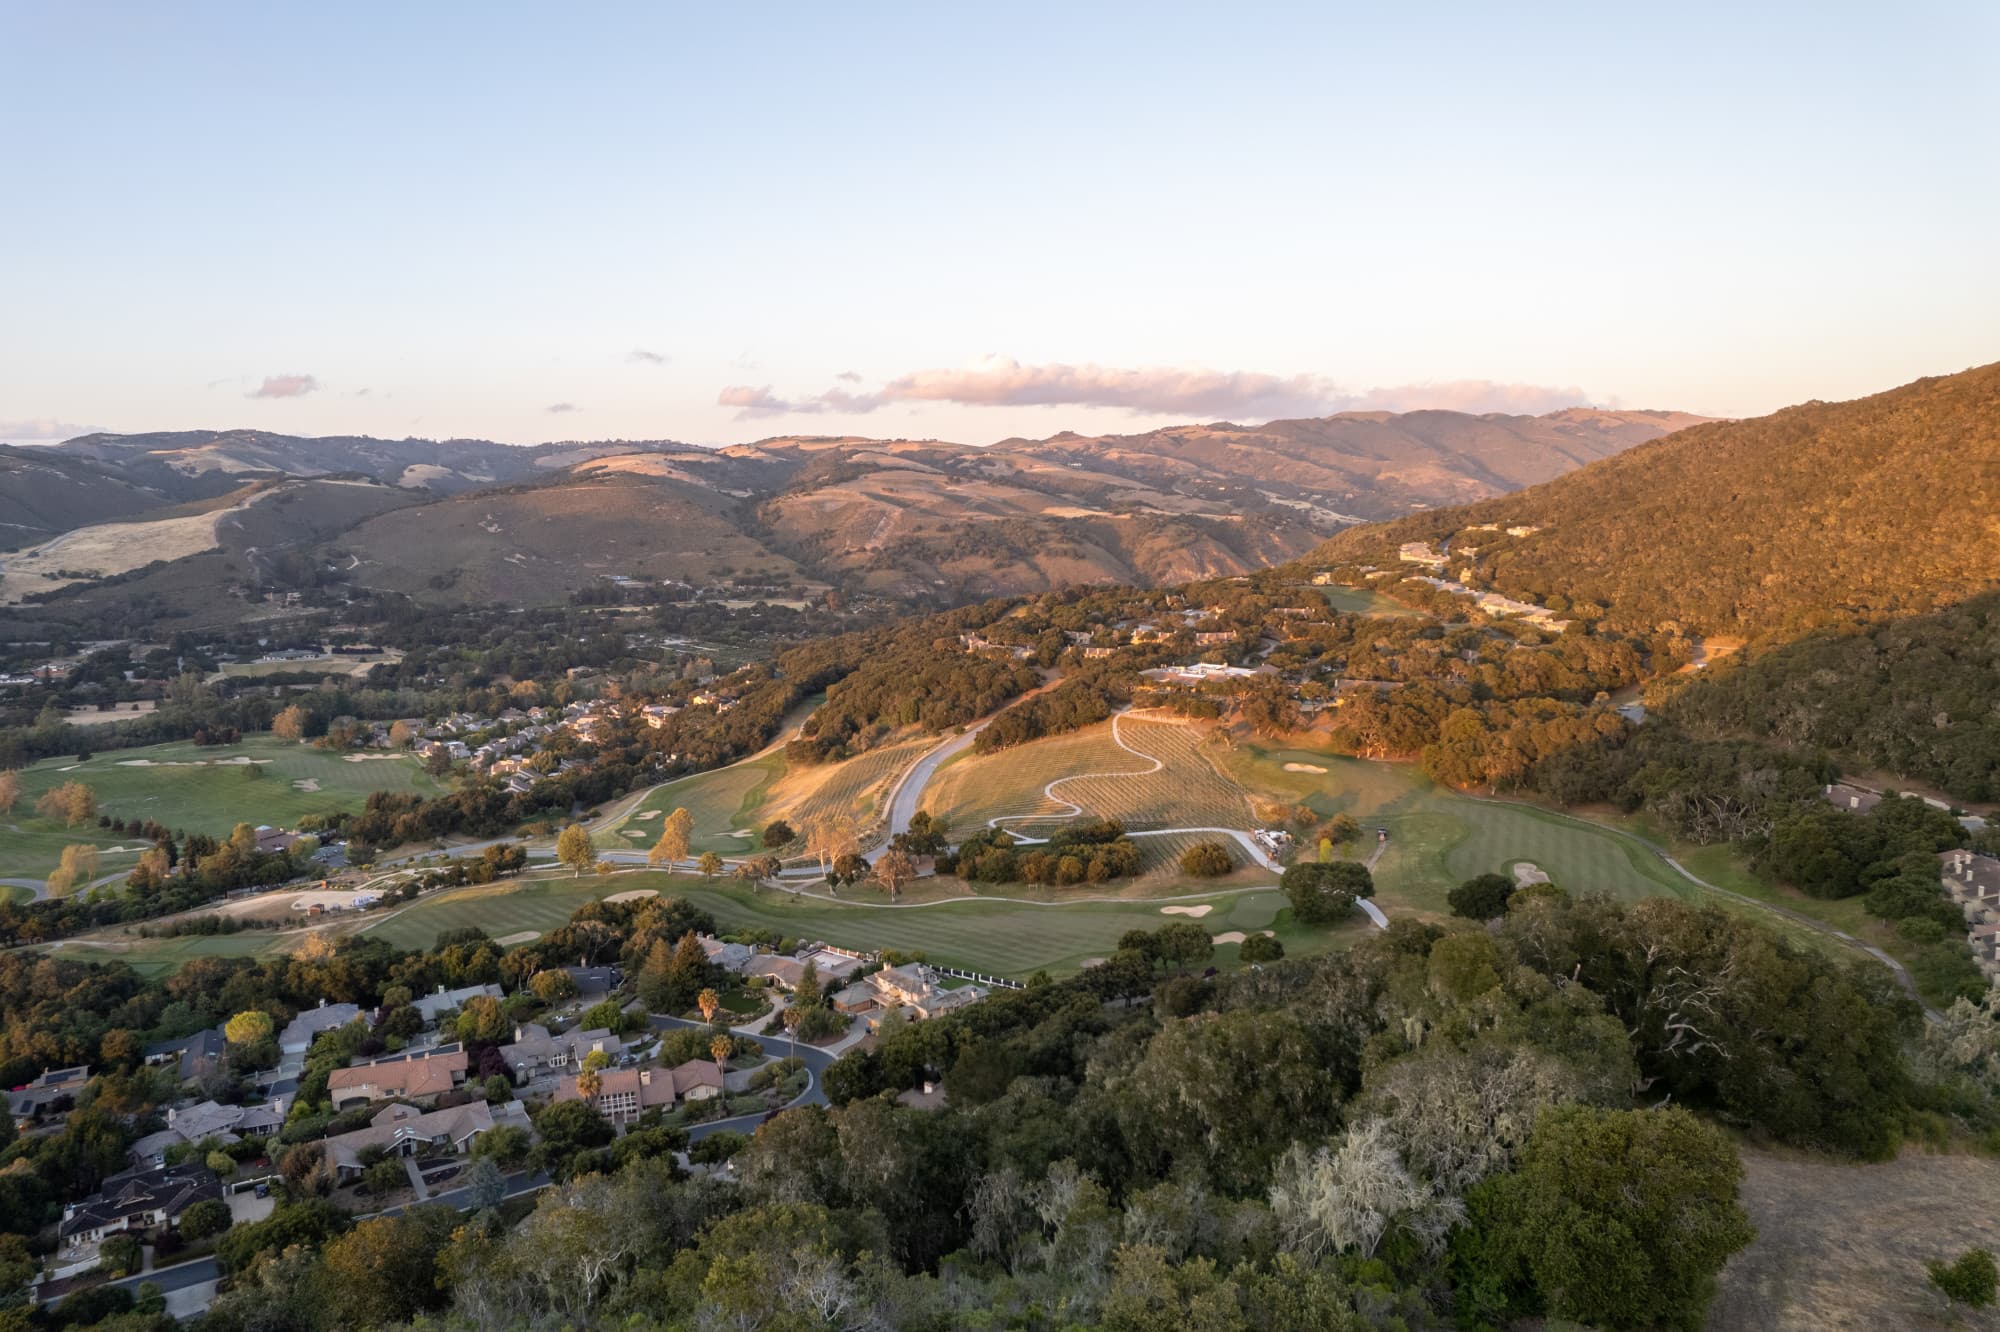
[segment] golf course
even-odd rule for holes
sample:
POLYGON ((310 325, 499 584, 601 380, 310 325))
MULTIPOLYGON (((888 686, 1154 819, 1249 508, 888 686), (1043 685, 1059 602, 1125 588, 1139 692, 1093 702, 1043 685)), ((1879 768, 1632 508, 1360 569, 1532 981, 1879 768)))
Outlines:
POLYGON ((63 846, 82 842, 98 847, 104 872, 129 868, 146 846, 142 839, 98 827, 95 816, 72 827, 35 813, 35 802, 49 790, 66 782, 82 782, 94 792, 99 813, 127 820, 151 819, 170 829, 226 836, 237 823, 290 826, 307 814, 360 810, 373 790, 437 793, 445 789, 412 757, 373 750, 344 755, 262 733, 230 745, 200 746, 186 742, 97 753, 82 761, 72 756, 41 761, 21 770, 21 793, 12 811, 0 814, 0 878, 42 878, 55 868, 63 846))

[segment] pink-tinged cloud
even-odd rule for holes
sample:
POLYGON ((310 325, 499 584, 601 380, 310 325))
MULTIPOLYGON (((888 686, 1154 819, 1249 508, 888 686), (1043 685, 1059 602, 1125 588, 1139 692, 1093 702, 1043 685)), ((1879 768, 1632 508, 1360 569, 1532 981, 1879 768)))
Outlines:
POLYGON ((51 418, 28 418, 11 420, 0 420, 0 443, 32 443, 57 442, 99 432, 102 428, 64 422, 51 418))
POLYGON ((636 348, 628 354, 627 361, 631 363, 658 365, 665 365, 669 359, 666 355, 644 348, 636 348))
POLYGON ((990 357, 966 367, 917 371, 893 379, 872 393, 834 388, 813 397, 793 399, 776 394, 770 386, 729 388, 717 399, 721 405, 739 407, 739 418, 782 415, 865 414, 892 402, 941 402, 977 406, 1061 406, 1116 409, 1134 414, 1204 419, 1256 420, 1323 415, 1352 410, 1406 411, 1430 408, 1475 413, 1539 414, 1590 401, 1580 388, 1464 380, 1352 391, 1324 376, 1311 374, 1283 376, 1257 372, 1212 370, 1198 367, 1125 369, 1092 365, 1024 365, 1010 358, 990 357))
POLYGON ((576 404, 568 402, 558 402, 545 406, 544 411, 551 414, 562 414, 571 413, 579 410, 576 404))
POLYGON ((315 376, 308 374, 285 374, 265 377, 260 387, 245 396, 255 399, 284 399, 301 397, 318 390, 321 386, 315 376))

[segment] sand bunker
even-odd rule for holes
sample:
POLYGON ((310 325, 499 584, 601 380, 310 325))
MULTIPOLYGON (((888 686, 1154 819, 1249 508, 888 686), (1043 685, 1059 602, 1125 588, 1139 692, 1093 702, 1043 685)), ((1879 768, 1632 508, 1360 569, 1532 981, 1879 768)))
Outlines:
POLYGON ((344 762, 357 763, 369 761, 393 761, 404 756, 399 754, 387 753, 371 753, 359 754, 351 753, 343 756, 344 762))
POLYGON ((1323 766, 1298 762, 1288 762, 1282 766, 1284 771, 1296 773, 1305 773, 1323 775, 1329 770, 1323 766))
POLYGON ((263 765, 272 762, 268 759, 256 759, 246 756, 234 756, 211 760, 187 761, 157 761, 146 759, 123 760, 118 762, 118 766, 127 766, 145 768, 161 767, 238 766, 263 765))
POLYGON ((1210 903, 1196 906, 1189 906, 1171 905, 1160 908, 1162 914, 1173 914, 1199 918, 1209 914, 1214 908, 1210 903))
POLYGON ((622 835, 634 839, 643 840, 646 836, 645 830, 625 830, 622 835))
POLYGON ((605 898, 605 902, 616 903, 638 900, 658 896, 658 889, 638 889, 619 893, 605 898))
POLYGON ((321 789, 317 780, 312 778, 294 779, 292 784, 296 790, 303 792, 315 792, 321 789))
POLYGON ((1511 867, 1518 888, 1551 882, 1549 875, 1532 862, 1523 861, 1514 863, 1511 867))
MULTIPOLYGON (((1086 970, 1094 966, 1100 965, 1107 960, 1103 958, 1086 958, 1081 961, 1079 969, 1086 970)), ((54 946, 60 946, 60 942, 58 944, 54 946)))
POLYGON ((657 810, 648 810, 637 813, 633 816, 635 820, 643 822, 655 819, 661 817, 661 811, 657 810))
POLYGON ((514 933, 492 941, 497 944, 504 947, 514 946, 531 942, 541 937, 540 932, 531 930, 514 933))
MULTIPOLYGON (((1224 944, 1240 944, 1246 941, 1247 935, 1242 931, 1229 931, 1212 936, 1212 942, 1219 945, 1224 944)), ((1265 930, 1256 932, 1262 935, 1271 936, 1274 931, 1265 930)))

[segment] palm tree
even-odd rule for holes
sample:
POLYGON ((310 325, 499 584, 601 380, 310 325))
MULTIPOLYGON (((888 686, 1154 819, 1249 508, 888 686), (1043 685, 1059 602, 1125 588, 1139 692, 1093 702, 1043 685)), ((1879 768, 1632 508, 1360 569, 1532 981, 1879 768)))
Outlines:
POLYGON ((710 1047, 711 1054, 718 1066, 718 1072, 726 1076, 727 1062, 733 1050, 733 1039, 726 1034, 718 1033, 712 1039, 710 1047))
POLYGON ((781 1019, 790 1037, 790 1053, 792 1058, 796 1058, 796 1032, 801 1022, 803 1015, 803 1010, 796 1006, 790 1006, 784 1012, 781 1019))
POLYGON ((715 1021, 715 1015, 721 1006, 719 996, 713 988, 705 988, 698 994, 697 1003, 704 1016, 705 1021, 711 1024, 715 1021))

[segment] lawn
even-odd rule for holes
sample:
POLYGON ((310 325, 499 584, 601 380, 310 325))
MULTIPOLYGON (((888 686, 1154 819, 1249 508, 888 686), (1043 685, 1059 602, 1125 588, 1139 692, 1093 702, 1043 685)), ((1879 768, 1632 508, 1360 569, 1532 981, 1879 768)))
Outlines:
POLYGON ((72 829, 33 813, 34 800, 51 788, 67 781, 82 781, 96 792, 101 812, 125 819, 150 818, 172 829, 226 836, 238 822, 289 826, 306 814, 360 810, 371 792, 380 789, 436 794, 444 790, 413 758, 368 751, 368 757, 343 755, 257 733, 234 745, 201 747, 188 742, 102 752, 79 764, 73 757, 44 760, 22 771, 22 797, 12 812, 0 817, 0 877, 41 878, 54 868, 63 845, 84 841, 99 846, 105 871, 128 868, 145 847, 140 838, 116 836, 92 823, 72 829))
MULTIPOLYGON (((475 924, 495 937, 559 927, 581 904, 614 893, 651 887, 686 898, 712 913, 724 930, 755 927, 857 949, 892 948, 923 952, 934 962, 1022 978, 1041 968, 1058 975, 1076 972, 1087 959, 1109 955, 1122 933, 1186 917, 1162 912, 1159 901, 1038 903, 975 898, 894 907, 879 901, 845 902, 769 889, 753 890, 734 882, 643 872, 576 879, 551 878, 445 892, 426 899, 363 931, 402 948, 429 947, 440 931, 475 924)), ((1211 905, 1211 911, 1198 922, 1213 933, 1274 928, 1284 901, 1275 888, 1198 899, 1172 905, 1211 905)), ((1286 925, 1288 951, 1312 951, 1343 938, 1345 931, 1297 931, 1286 925)), ((1076 889, 1075 897, 1096 895, 1076 889)))
POLYGON ((1508 872, 1515 862, 1530 861, 1571 892, 1603 891, 1628 900, 1663 894, 1689 898, 1698 890, 1642 846, 1607 829, 1524 803, 1471 798, 1429 781, 1414 766, 1353 759, 1316 751, 1243 743, 1220 757, 1222 765, 1254 794, 1285 803, 1302 803, 1324 817, 1346 812, 1363 824, 1363 842, 1350 853, 1363 857, 1374 850, 1375 828, 1388 828, 1391 839, 1374 872, 1383 905, 1441 913, 1448 910, 1444 895, 1459 882, 1482 872, 1508 872), (1326 771, 1286 771, 1287 764, 1326 771))

